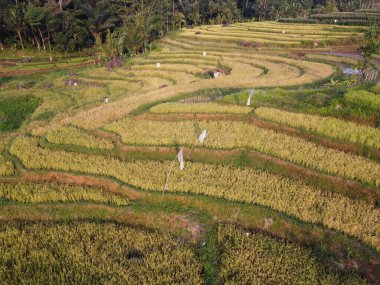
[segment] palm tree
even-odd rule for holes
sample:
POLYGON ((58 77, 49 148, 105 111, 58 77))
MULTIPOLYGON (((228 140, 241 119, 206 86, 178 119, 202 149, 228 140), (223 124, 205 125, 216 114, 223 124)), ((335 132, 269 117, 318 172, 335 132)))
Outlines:
POLYGON ((36 31, 40 32, 39 33, 44 50, 46 50, 45 44, 45 40, 41 29, 42 23, 46 16, 44 8, 36 6, 29 4, 26 11, 25 15, 25 19, 31 28, 32 32, 33 35, 39 50, 40 50, 40 44, 38 39, 36 35, 36 31))
POLYGON ((190 8, 189 15, 188 15, 190 20, 195 26, 199 24, 200 24, 201 18, 200 2, 197 0, 193 2, 189 7, 190 8))
POLYGON ((138 54, 139 50, 143 47, 146 36, 143 25, 142 26, 141 20, 137 20, 133 21, 129 21, 125 24, 120 37, 120 41, 128 50, 131 55, 131 56, 136 55, 138 54))
POLYGON ((114 27, 117 20, 113 14, 111 10, 110 3, 108 0, 103 0, 99 1, 90 1, 82 5, 80 10, 83 15, 88 19, 89 29, 95 40, 95 45, 100 45, 102 42, 101 33, 106 30, 114 27))
POLYGON ((26 25, 24 21, 24 8, 22 4, 17 4, 13 6, 12 6, 5 11, 3 20, 5 24, 6 29, 10 31, 15 31, 18 36, 22 49, 24 49, 24 45, 22 37, 22 32, 26 29, 26 25))
POLYGON ((128 15, 125 20, 120 39, 125 45, 131 54, 132 55, 136 55, 142 47, 145 52, 146 52, 148 48, 148 44, 150 39, 151 33, 155 28, 157 23, 159 25, 160 20, 159 16, 155 16, 154 9, 157 3, 156 0, 152 0, 147 4, 142 1, 135 3, 127 11, 128 15))

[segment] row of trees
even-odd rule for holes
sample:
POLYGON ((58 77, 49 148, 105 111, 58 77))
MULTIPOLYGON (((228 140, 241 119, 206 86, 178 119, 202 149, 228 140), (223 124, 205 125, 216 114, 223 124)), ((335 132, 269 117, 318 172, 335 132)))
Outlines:
POLYGON ((108 38, 109 50, 125 45, 124 52, 135 53, 146 50, 150 41, 186 25, 211 24, 219 24, 245 20, 277 19, 281 17, 292 17, 303 16, 313 13, 325 13, 337 10, 342 11, 354 10, 360 8, 368 8, 374 5, 375 0, 227 0, 0 0, 0 47, 14 45, 18 48, 36 48, 40 50, 51 50, 72 51, 102 45, 108 38), (109 30, 114 34, 106 36, 109 30))

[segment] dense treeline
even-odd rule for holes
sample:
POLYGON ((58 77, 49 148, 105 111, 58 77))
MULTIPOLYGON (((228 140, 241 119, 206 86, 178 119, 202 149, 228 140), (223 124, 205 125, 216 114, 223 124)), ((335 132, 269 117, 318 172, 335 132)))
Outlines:
POLYGON ((100 45, 106 41, 108 53, 118 52, 125 52, 133 54, 146 50, 150 41, 161 37, 165 34, 186 25, 213 24, 231 23, 237 21, 250 20, 277 19, 281 17, 293 17, 306 16, 313 13, 327 13, 337 11, 352 11, 356 9, 369 9, 375 5, 375 0, 287 0, 283 1, 269 0, 116 0, 0 0, 0 49, 4 46, 15 46, 20 49, 29 48, 36 48, 40 50, 48 50, 73 51, 100 45), (115 33, 107 35, 108 30, 115 33))

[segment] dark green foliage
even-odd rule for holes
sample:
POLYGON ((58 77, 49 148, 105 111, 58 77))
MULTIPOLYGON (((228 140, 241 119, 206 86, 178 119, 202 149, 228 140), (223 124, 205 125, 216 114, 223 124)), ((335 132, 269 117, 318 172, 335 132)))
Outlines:
POLYGON ((101 44, 102 40, 102 32, 104 32, 108 29, 114 28, 116 23, 118 19, 115 13, 115 9, 108 0, 95 1, 89 0, 90 1, 79 2, 78 9, 78 13, 85 18, 88 28, 92 34, 94 38, 97 45, 101 44))
POLYGON ((90 32, 86 27, 86 22, 83 20, 77 18, 72 12, 68 11, 63 11, 63 13, 51 18, 49 22, 49 30, 51 31, 52 41, 53 45, 59 50, 72 51, 79 50, 83 48, 87 48, 92 46, 94 42, 90 32))
POLYGON ((319 24, 333 24, 340 25, 367 26, 380 21, 380 10, 375 10, 375 9, 370 12, 364 10, 360 10, 353 12, 344 12, 326 11, 327 10, 317 11, 321 14, 314 14, 307 17, 281 18, 279 20, 280 22, 291 23, 296 23, 319 24))
MULTIPOLYGON (((368 65, 368 59, 374 54, 380 51, 380 25, 378 24, 374 24, 372 25, 371 25, 367 32, 365 34, 364 38, 364 42, 361 48, 360 49, 365 59, 365 66, 368 65)), ((379 14, 379 18, 380 20, 380 16, 379 14)))
POLYGON ((137 50, 146 51, 151 41, 186 25, 215 24, 227 24, 239 21, 262 20, 280 20, 284 22, 319 23, 333 23, 336 18, 341 25, 368 25, 369 21, 379 20, 380 11, 372 9, 375 1, 351 0, 308 0, 304 1, 294 0, 189 0, 185 1, 175 0, 155 0, 149 1, 127 0, 103 0, 99 1, 91 0, 29 1, 25 0, 13 1, 2 1, 0 3, 0 45, 7 47, 15 45, 19 48, 35 47, 46 50, 55 49, 62 51, 80 50, 92 46, 95 42, 98 47, 105 41, 107 30, 113 32, 123 27, 124 40, 129 42, 126 51, 133 55, 137 50), (135 23, 137 17, 142 17, 143 29, 135 23), (335 13, 338 11, 355 11, 355 13, 335 13), (319 14, 308 18, 308 15, 319 14))
POLYGON ((19 128, 22 123, 27 117, 27 116, 35 111, 39 104, 39 100, 37 98, 30 96, 18 96, 16 97, 9 97, 4 99, 0 99, 0 132, 11 131, 19 128))

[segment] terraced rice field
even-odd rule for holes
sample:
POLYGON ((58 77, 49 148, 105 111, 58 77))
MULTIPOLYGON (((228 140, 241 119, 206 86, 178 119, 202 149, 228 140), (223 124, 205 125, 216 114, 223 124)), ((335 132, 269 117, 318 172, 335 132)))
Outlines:
POLYGON ((275 22, 262 22, 260 23, 244 23, 234 24, 227 27, 223 27, 219 25, 198 27, 193 29, 188 29, 179 35, 181 37, 194 40, 202 40, 222 42, 235 43, 247 42, 264 45, 295 46, 312 44, 338 43, 349 39, 357 31, 350 27, 344 29, 337 32, 325 25, 315 25, 311 26, 305 25, 279 24, 275 22))
POLYGON ((356 64, 361 59, 331 54, 342 45, 353 52, 361 36, 356 27, 336 27, 324 25, 302 25, 259 22, 235 24, 227 27, 206 26, 185 29, 158 42, 158 49, 134 58, 122 67, 109 71, 102 67, 82 67, 74 72, 61 72, 25 77, 10 77, 1 84, 0 99, 27 97, 39 103, 28 111, 14 109, 21 114, 21 124, 12 124, 11 130, 0 133, 0 245, 0 279, 9 284, 17 282, 53 283, 63 279, 67 284, 83 277, 95 284, 120 282, 146 284, 377 284, 380 280, 380 138, 377 100, 380 95, 376 86, 367 85, 345 90, 331 86, 330 79, 345 81, 342 69, 356 64), (183 147, 185 168, 180 171, 177 154, 183 147), (204 143, 198 140, 203 130, 208 131, 204 143), (66 85, 68 79, 77 79, 77 86, 66 85), (251 104, 246 104, 252 88, 251 104), (216 72, 223 73, 214 79, 216 72))

